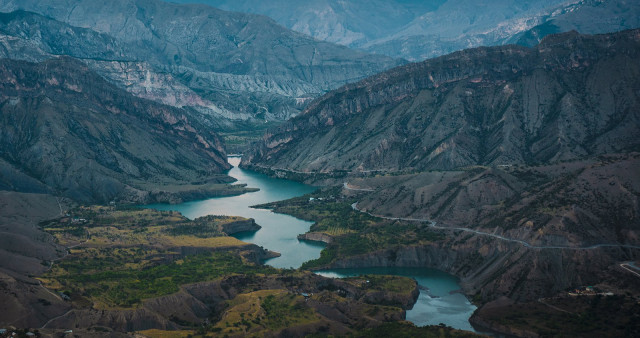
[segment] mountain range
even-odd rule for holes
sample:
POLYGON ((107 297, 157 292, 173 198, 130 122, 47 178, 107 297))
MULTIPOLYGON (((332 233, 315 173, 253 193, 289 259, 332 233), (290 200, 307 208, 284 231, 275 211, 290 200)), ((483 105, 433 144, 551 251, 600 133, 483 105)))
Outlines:
POLYGON ((537 44, 545 35, 575 30, 587 34, 605 33, 640 27, 640 6, 636 1, 618 0, 572 0, 534 0, 518 1, 510 0, 488 1, 446 0, 417 1, 405 0, 383 1, 341 1, 335 0, 290 2, 285 0, 273 1, 244 0, 240 1, 214 0, 178 0, 184 3, 204 3, 227 10, 261 14, 274 18, 280 24, 293 30, 307 34, 319 39, 337 43, 369 52, 415 61, 419 61, 471 47, 508 44, 516 42, 531 46, 537 44))
POLYGON ((3 16, 4 55, 29 60, 40 59, 60 53, 85 60, 89 67, 113 83, 135 95, 178 107, 188 107, 199 112, 216 128, 234 128, 233 121, 242 120, 248 121, 283 120, 297 113, 309 99, 329 90, 401 63, 388 57, 370 55, 330 43, 319 41, 280 26, 267 17, 246 14, 227 12, 203 5, 177 5, 155 0, 120 0, 104 3, 86 0, 21 1, 3 0, 0 4, 0 11, 9 13, 18 10, 30 11, 41 15, 22 13, 3 16))
MULTIPOLYGON (((199 332, 279 333, 284 336, 313 332, 343 334, 400 320, 419 293, 416 281, 385 277, 334 280, 314 275, 305 269, 388 267, 436 268, 458 276, 462 292, 479 307, 471 321, 494 331, 521 336, 564 334, 556 319, 580 326, 574 332, 637 333, 639 290, 633 266, 640 244, 640 33, 640 3, 629 1, 565 0, 486 1, 448 0, 336 1, 180 0, 210 4, 180 4, 157 0, 0 0, 0 321, 5 325, 48 327, 46 334, 73 327, 84 333, 117 336, 144 329, 184 330, 184 335, 199 332), (251 219, 215 215, 191 222, 176 212, 141 210, 130 205, 179 202, 256 191, 228 177, 230 151, 244 152, 241 167, 323 186, 313 193, 261 206, 316 222, 300 238, 326 242, 320 257, 305 263, 302 269, 275 270, 260 263, 277 254, 228 236, 225 225, 241 230, 261 228, 251 219), (566 291, 582 285, 600 285, 616 291, 615 297, 568 297, 566 291), (266 130, 254 144, 246 142, 266 130), (609 324, 607 315, 621 317, 609 324)), ((451 330, 441 326, 430 328, 447 335, 451 330)))
MULTIPOLYGON (((573 32, 547 36, 533 48, 516 45, 474 48, 421 62, 401 66, 331 92, 309 104, 304 112, 277 128, 270 129, 243 159, 241 165, 261 172, 322 185, 339 185, 351 208, 390 222, 396 228, 436 229, 446 234, 443 241, 413 245, 388 245, 371 252, 340 256, 359 235, 321 231, 329 245, 315 268, 326 269, 371 266, 434 267, 460 276, 462 289, 480 305, 470 322, 501 333, 517 336, 533 336, 570 331, 569 324, 559 324, 547 319, 562 311, 572 321, 588 306, 596 317, 610 312, 630 324, 636 307, 637 277, 619 267, 638 258, 640 226, 640 173, 637 169, 640 152, 640 29, 600 35, 583 35, 573 32), (599 310, 595 299, 567 296, 567 291, 582 285, 599 285, 616 295, 606 301, 625 305, 599 310)), ((583 332, 611 332, 607 324, 594 324, 583 332)), ((580 337, 583 325, 570 330, 580 337)), ((372 234, 383 224, 366 228, 372 234)), ((360 237, 362 245, 377 242, 360 237)), ((634 332, 634 324, 622 326, 634 332)), ((411 236, 399 229, 397 235, 411 236)))
POLYGON ((64 57, 36 63, 5 59, 0 60, 1 87, 0 104, 2 111, 0 141, 3 145, 0 155, 1 178, 0 186, 4 190, 38 193, 49 193, 82 202, 108 202, 114 199, 149 201, 148 192, 173 184, 190 184, 194 182, 225 183, 233 180, 222 173, 229 167, 221 139, 186 111, 135 97, 111 84, 77 60, 64 57), (156 184, 154 189, 143 188, 156 184))
POLYGON ((549 37, 534 48, 511 46, 472 49, 425 61, 396 68, 332 92, 311 103, 303 113, 265 135, 264 140, 242 159, 245 166, 255 164, 312 172, 326 172, 338 170, 359 171, 448 170, 477 165, 530 165, 577 159, 600 154, 639 150, 640 130, 638 126, 640 104, 638 76, 640 72, 638 29, 614 34, 590 36, 568 33, 549 37))

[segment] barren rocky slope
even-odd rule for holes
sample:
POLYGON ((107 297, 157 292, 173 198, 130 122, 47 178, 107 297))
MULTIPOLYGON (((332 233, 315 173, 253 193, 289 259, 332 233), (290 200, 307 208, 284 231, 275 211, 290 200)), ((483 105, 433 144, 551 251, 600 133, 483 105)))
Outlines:
POLYGON ((640 27, 640 4, 634 1, 624 0, 603 1, 599 0, 581 0, 579 1, 572 1, 540 17, 539 23, 534 27, 518 33, 503 42, 510 43, 517 43, 523 45, 532 46, 537 44, 547 35, 574 30, 584 34, 595 34, 613 32, 640 27))
POLYGON ((145 191, 154 185, 161 190, 163 185, 174 184, 228 182, 232 179, 220 173, 229 168, 224 149, 217 135, 203 127, 186 111, 136 98, 107 82, 78 61, 66 58, 39 63, 5 60, 0 61, 1 92, 0 107, 2 114, 0 140, 3 146, 0 155, 0 162, 4 168, 2 182, 8 189, 30 192, 47 192, 85 202, 107 202, 115 199, 145 201, 151 198, 145 191))
POLYGON ((516 300, 531 300, 536 297, 552 295, 567 288, 591 283, 596 284, 605 275, 602 271, 619 261, 636 259, 640 251, 640 224, 637 216, 640 211, 640 175, 636 170, 640 158, 637 152, 631 154, 602 156, 598 159, 535 167, 476 168, 462 171, 434 172, 352 180, 357 186, 374 188, 375 192, 365 193, 357 204, 359 209, 388 217, 404 217, 437 221, 438 226, 455 229, 447 242, 434 250, 414 249, 427 257, 438 253, 443 257, 441 262, 433 257, 421 261, 419 257, 404 257, 405 261, 390 264, 432 264, 459 274, 473 293, 480 291, 487 301, 504 295, 516 300), (497 255, 506 255, 496 261, 497 255), (567 260, 561 264, 558 259, 567 260))
POLYGON ((36 18, 23 14, 5 15, 5 48, 16 45, 15 40, 26 40, 27 49, 7 52, 11 57, 25 59, 33 58, 32 52, 37 49, 54 54, 62 52, 74 57, 91 59, 90 67, 114 83, 136 95, 179 107, 190 106, 204 114, 215 116, 214 122, 219 126, 226 126, 220 118, 248 120, 281 120, 297 113, 307 100, 326 91, 394 66, 397 62, 387 57, 370 55, 326 42, 319 41, 289 30, 262 16, 228 12, 202 5, 180 5, 154 0, 121 0, 102 3, 86 0, 24 1, 2 0, 0 4, 0 11, 28 10, 55 19, 36 18))
POLYGON ((599 244, 624 244, 640 246, 640 221, 637 216, 640 212, 640 173, 637 169, 640 164, 640 155, 636 153, 600 156, 596 159, 533 167, 505 167, 495 168, 479 167, 462 171, 435 172, 375 178, 355 179, 351 181, 361 186, 375 187, 377 191, 360 200, 358 207, 379 215, 435 220, 448 226, 473 228, 488 233, 526 242, 533 246, 587 247, 599 244))
POLYGON ((598 154, 635 150, 640 146, 640 93, 636 90, 640 85, 640 30, 631 30, 613 34, 592 36, 567 33, 548 37, 534 49, 512 46, 471 49, 426 61, 399 67, 332 92, 311 103, 304 113, 278 128, 268 132, 254 150, 243 158, 243 165, 249 167, 253 165, 287 168, 302 171, 324 171, 411 170, 452 169, 474 165, 504 165, 545 163, 588 157, 598 154))

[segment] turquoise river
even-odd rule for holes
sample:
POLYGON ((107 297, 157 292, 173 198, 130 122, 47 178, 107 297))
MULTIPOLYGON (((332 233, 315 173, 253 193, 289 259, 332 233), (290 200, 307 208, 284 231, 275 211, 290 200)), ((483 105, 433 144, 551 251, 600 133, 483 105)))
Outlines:
MULTIPOLYGON (((279 252, 281 256, 264 262, 278 268, 297 268, 305 261, 319 257, 324 244, 298 240, 296 235, 307 232, 312 223, 286 215, 274 213, 268 210, 250 208, 250 206, 299 196, 314 191, 314 187, 287 180, 272 178, 262 174, 238 168, 240 157, 230 157, 229 161, 234 167, 229 171, 229 175, 237 179, 239 183, 244 183, 251 187, 259 188, 259 191, 236 196, 214 198, 173 205, 163 204, 154 204, 146 207, 162 210, 176 210, 191 219, 207 215, 233 215, 253 218, 263 228, 256 232, 236 234, 236 238, 248 242, 253 243, 273 251, 279 252)), ((420 287, 420 297, 412 309, 407 311, 407 319, 417 325, 436 325, 442 323, 455 328, 474 331, 468 320, 475 308, 466 297, 457 291, 460 288, 456 277, 434 269, 418 268, 401 268, 380 267, 376 268, 340 269, 316 272, 324 276, 337 278, 362 274, 386 274, 406 276, 416 279, 420 287)))

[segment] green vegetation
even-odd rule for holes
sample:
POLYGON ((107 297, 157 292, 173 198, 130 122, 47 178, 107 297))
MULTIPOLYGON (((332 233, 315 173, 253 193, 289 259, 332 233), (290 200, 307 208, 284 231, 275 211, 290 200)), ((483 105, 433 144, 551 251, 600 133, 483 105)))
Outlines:
POLYGON ((296 296, 292 294, 287 294, 289 295, 278 297, 271 295, 265 297, 262 302, 261 306, 265 314, 265 326, 269 329, 273 330, 290 326, 292 323, 316 318, 313 317, 313 311, 308 307, 304 303, 300 296, 296 296))
POLYGON ((132 261, 142 261, 149 253, 141 249, 140 254, 134 256, 131 260, 122 259, 124 255, 105 253, 112 259, 95 257, 87 258, 84 253, 62 261, 59 265, 45 276, 45 280, 51 279, 62 288, 69 291, 71 295, 84 297, 109 307, 132 307, 144 299, 161 296, 177 292, 180 285, 211 280, 232 274, 276 273, 276 269, 266 266, 260 266, 243 262, 239 256, 234 254, 225 252, 205 253, 185 257, 168 264, 158 264, 148 261, 138 265, 132 264, 132 261))
POLYGON ((337 200, 335 196, 320 192, 318 192, 282 201, 257 206, 255 207, 272 209, 276 212, 292 215, 298 218, 317 222, 311 227, 311 231, 320 232, 324 232, 330 234, 341 231, 348 233, 362 231, 378 223, 381 219, 353 210, 350 204, 355 201, 347 200, 337 200), (315 199, 310 201, 310 197, 315 199))
MULTIPOLYGON (((317 328, 326 332, 333 332, 331 323, 336 320, 355 329, 383 321, 398 320, 416 286, 412 279, 390 276, 367 276, 327 282, 305 270, 281 270, 251 262, 246 258, 255 256, 246 243, 224 235, 222 229, 231 223, 247 221, 242 217, 208 216, 191 221, 176 212, 141 209, 94 206, 76 208, 69 216, 40 224, 44 229, 54 235, 58 242, 69 247, 69 255, 57 262, 40 279, 46 287, 60 293, 77 308, 116 309, 142 307, 144 300, 177 293, 183 285, 200 282, 218 280, 223 291, 233 288, 235 297, 226 301, 208 323, 201 325, 178 316, 167 318, 188 330, 177 332, 148 329, 148 335, 157 337, 184 336, 264 335, 275 332, 294 332, 317 328), (344 295, 343 286, 358 290, 354 295, 344 295), (336 313, 324 314, 326 308, 338 309, 336 313), (303 296, 302 291, 310 293, 303 296)), ((312 217, 320 219, 314 229, 330 233, 345 245, 322 251, 322 259, 330 262, 341 252, 357 253, 374 249, 392 243, 403 243, 392 238, 390 227, 411 226, 387 222, 350 210, 349 203, 328 195, 310 204, 306 196, 293 211, 302 212, 307 210, 312 217), (348 240, 366 242, 368 246, 360 245, 349 246, 348 240)), ((423 238, 411 233, 414 238, 423 238)))
POLYGON ((48 287, 59 291, 64 290, 76 301, 92 301, 96 307, 132 307, 144 299, 170 294, 178 291, 180 285, 203 281, 213 280, 227 275, 236 274, 274 273, 278 270, 269 267, 244 262, 239 255, 227 252, 204 253, 188 256, 167 264, 153 257, 164 256, 169 257, 176 254, 170 252, 140 249, 136 251, 131 249, 107 248, 99 250, 91 249, 78 250, 57 265, 49 272, 43 276, 42 280, 48 287))
POLYGON ((367 290, 371 292, 382 291, 396 293, 410 293, 415 287, 415 281, 411 278, 399 276, 375 275, 364 275, 362 276, 346 278, 343 280, 352 284, 366 287, 367 290))
POLYGON ((334 240, 321 253, 320 258, 302 264, 303 269, 315 268, 325 266, 339 257, 343 258, 386 249, 392 249, 402 246, 423 244, 443 239, 443 234, 429 230, 427 225, 420 223, 384 220, 355 210, 350 206, 356 200, 341 197, 340 193, 341 187, 333 187, 292 199, 255 206, 257 208, 265 208, 315 222, 309 230, 313 232, 322 232, 332 236, 334 240))
POLYGON ((113 246, 124 247, 138 246, 171 248, 189 246, 189 247, 214 248, 230 246, 242 246, 247 244, 227 235, 222 231, 224 224, 245 220, 241 217, 225 216, 208 216, 190 220, 175 211, 160 211, 148 209, 103 207, 104 206, 79 207, 71 212, 69 216, 47 222, 40 223, 43 228, 54 235, 60 244, 67 246, 73 246, 81 244, 97 247, 113 246))
POLYGON ((41 279, 46 286, 52 289, 67 292, 75 302, 92 303, 97 307, 133 307, 144 299, 178 292, 180 285, 214 279, 233 274, 276 273, 276 269, 266 266, 256 265, 243 260, 239 253, 247 244, 225 234, 221 231, 222 225, 245 219, 240 217, 212 216, 204 217, 191 221, 176 212, 145 209, 94 206, 76 208, 70 216, 42 223, 43 228, 54 235, 60 244, 75 247, 66 258, 57 263, 41 279), (183 255, 179 252, 190 246, 194 255, 183 255), (219 247, 230 248, 223 252, 210 252, 219 247))
POLYGON ((166 228, 164 231, 172 236, 189 235, 195 236, 201 238, 223 236, 227 235, 223 231, 223 225, 246 219, 241 217, 209 215, 197 218, 187 224, 182 224, 178 226, 174 226, 166 228))
POLYGON ((374 227, 360 233, 353 233, 339 236, 321 252, 321 257, 317 259, 306 262, 301 266, 304 269, 316 268, 324 266, 338 258, 344 258, 364 254, 381 250, 389 250, 390 252, 399 247, 424 244, 442 239, 443 235, 439 233, 427 230, 423 228, 416 228, 415 225, 401 222, 383 222, 374 227))
POLYGON ((242 294, 232 300, 228 301, 228 307, 221 319, 214 327, 221 335, 228 334, 236 334, 261 336, 295 326, 316 322, 321 319, 308 304, 302 296, 291 293, 285 290, 261 290, 242 294))
POLYGON ((399 338, 412 338, 417 337, 432 338, 477 337, 484 337, 470 332, 457 330, 443 325, 433 326, 418 327, 410 323, 404 322, 394 322, 392 323, 386 323, 374 328, 366 329, 355 333, 349 336, 351 337, 358 338, 376 338, 380 337, 399 338))

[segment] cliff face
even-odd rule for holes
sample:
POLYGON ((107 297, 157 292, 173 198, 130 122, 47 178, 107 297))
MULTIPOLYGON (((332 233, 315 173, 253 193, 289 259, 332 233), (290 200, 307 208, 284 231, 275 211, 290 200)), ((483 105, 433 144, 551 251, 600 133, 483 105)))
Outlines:
POLYGON ((38 54, 50 55, 63 54, 92 61, 89 66, 112 82, 136 95, 179 107, 186 106, 192 107, 204 114, 227 119, 284 119, 300 111, 300 102, 347 83, 381 71, 397 64, 392 58, 367 54, 326 42, 322 42, 289 30, 262 16, 228 12, 201 5, 181 5, 154 0, 120 0, 102 4, 87 0, 56 0, 52 2, 2 0, 0 4, 0 11, 27 10, 49 17, 45 18, 29 13, 12 13, 4 16, 2 31, 6 49, 3 53, 14 58, 31 60, 38 54))
POLYGON ((534 49, 512 46, 471 49, 419 63, 402 66, 331 92, 310 104, 304 113, 278 128, 268 132, 254 150, 243 158, 243 164, 285 168, 303 171, 429 170, 434 169, 451 169, 474 165, 532 164, 575 159, 600 154, 638 149, 640 142, 638 123, 640 108, 640 94, 635 90, 639 85, 640 66, 636 61, 640 55, 640 34, 637 29, 608 35, 588 36, 570 33, 549 37, 534 49))
POLYGON ((250 218, 251 219, 241 220, 224 224, 221 230, 228 235, 231 235, 236 233, 245 232, 252 232, 261 229, 260 225, 256 224, 254 219, 250 218))
POLYGON ((142 181, 149 185, 175 184, 209 180, 229 181, 221 172, 229 168, 221 141, 216 134, 199 124, 187 111, 136 98, 108 83, 81 63, 68 57, 36 64, 20 61, 0 60, 0 108, 2 112, 0 142, 3 146, 0 152, 0 163, 14 169, 4 178, 6 182, 36 181, 44 192, 52 192, 84 202, 107 202, 113 199, 136 195, 142 181))

